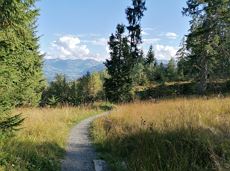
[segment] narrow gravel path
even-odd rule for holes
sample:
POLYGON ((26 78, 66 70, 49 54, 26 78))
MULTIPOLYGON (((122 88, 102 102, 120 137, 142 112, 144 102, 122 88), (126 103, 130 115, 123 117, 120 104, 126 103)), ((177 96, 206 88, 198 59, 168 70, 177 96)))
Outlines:
POLYGON ((97 155, 95 151, 92 146, 92 144, 90 141, 89 135, 89 131, 90 123, 94 120, 100 117, 105 116, 109 114, 109 112, 107 112, 102 114, 91 117, 81 122, 74 127, 71 131, 68 141, 68 146, 67 146, 65 159, 62 162, 62 171, 94 171, 93 160, 97 159, 97 155))

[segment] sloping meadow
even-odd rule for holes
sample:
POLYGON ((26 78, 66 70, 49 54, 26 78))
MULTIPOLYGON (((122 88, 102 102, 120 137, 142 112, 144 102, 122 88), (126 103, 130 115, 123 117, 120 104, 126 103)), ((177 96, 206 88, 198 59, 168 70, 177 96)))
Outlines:
POLYGON ((140 102, 118 106, 110 116, 96 120, 92 125, 92 135, 97 149, 102 153, 102 157, 108 160, 113 170, 152 171, 181 171, 190 170, 195 171, 226 170, 230 170, 230 98, 221 99, 217 98, 210 99, 196 98, 191 99, 182 99, 166 100, 150 102, 140 102))
POLYGON ((7 139, 3 141, 0 140, 0 170, 15 171, 13 170, 21 171, 28 170, 55 171, 60 170, 60 166, 61 160, 64 156, 65 152, 66 141, 70 130, 73 125, 88 117, 98 114, 101 110, 96 108, 86 107, 61 107, 57 108, 24 108, 16 109, 14 113, 22 113, 25 120, 22 125, 20 130, 16 134, 14 137, 7 139))

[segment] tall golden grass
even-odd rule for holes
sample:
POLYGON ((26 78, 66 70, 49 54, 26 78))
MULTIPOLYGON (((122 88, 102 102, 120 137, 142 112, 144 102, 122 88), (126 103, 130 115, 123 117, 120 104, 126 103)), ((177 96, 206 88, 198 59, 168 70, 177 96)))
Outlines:
POLYGON ((99 150, 103 151, 105 156, 115 170, 122 170, 125 164, 121 161, 126 161, 126 169, 131 170, 165 170, 169 171, 198 170, 230 170, 230 98, 221 99, 219 98, 206 99, 202 98, 196 98, 192 99, 183 99, 163 100, 156 102, 139 102, 118 106, 116 110, 108 117, 99 119, 92 124, 92 133, 95 143, 99 150))
POLYGON ((64 154, 66 142, 70 128, 75 124, 83 119, 96 114, 100 111, 98 110, 89 108, 81 107, 65 107, 61 108, 23 108, 15 109, 14 113, 22 113, 22 115, 25 119, 24 123, 21 125, 21 129, 17 132, 15 137, 11 138, 11 139, 0 143, 0 159, 2 156, 1 164, 4 164, 6 166, 1 170, 8 170, 6 171, 17 170, 21 171, 26 170, 40 170, 47 171, 53 170, 55 171, 60 169, 60 160, 64 154))

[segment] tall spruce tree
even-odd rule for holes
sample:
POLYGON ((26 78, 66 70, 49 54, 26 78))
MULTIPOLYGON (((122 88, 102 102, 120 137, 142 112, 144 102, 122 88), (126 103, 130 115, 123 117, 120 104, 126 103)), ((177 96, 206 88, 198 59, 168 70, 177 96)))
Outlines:
POLYGON ((141 54, 141 50, 139 49, 138 45, 142 43, 141 31, 141 20, 144 15, 144 11, 146 10, 145 4, 146 4, 145 0, 132 0, 132 6, 127 8, 126 11, 127 19, 129 24, 127 27, 127 28, 129 32, 129 36, 130 40, 131 52, 134 64, 137 62, 138 62, 138 58, 142 56, 141 54))
POLYGON ((176 81, 178 76, 177 77, 177 72, 176 63, 174 59, 175 58, 171 58, 168 63, 167 66, 166 70, 167 76, 167 80, 170 81, 176 81))
POLYGON ((130 51, 132 59, 130 64, 132 68, 131 74, 133 87, 134 86, 139 84, 144 85, 147 79, 143 77, 147 77, 146 76, 144 72, 144 57, 143 52, 140 48, 140 46, 139 46, 142 42, 141 31, 142 33, 141 24, 141 20, 144 15, 144 11, 147 10, 145 4, 146 4, 145 0, 132 0, 132 6, 128 7, 126 10, 126 14, 128 22, 128 24, 127 29, 129 33, 128 38, 129 36, 130 51))
POLYGON ((154 75, 156 70, 157 64, 157 63, 153 49, 153 46, 151 45, 148 52, 146 56, 145 63, 145 73, 148 80, 148 82, 153 83, 154 83, 154 75))
POLYGON ((41 90, 43 86, 42 65, 42 58, 39 54, 38 48, 38 39, 35 34, 35 22, 38 15, 38 10, 34 6, 36 0, 2 0, 0 3, 0 91, 1 95, 0 102, 0 129, 4 130, 9 129, 17 125, 16 123, 20 123, 22 121, 17 117, 10 117, 8 112, 10 108, 16 105, 36 105, 38 102, 41 94, 41 90))
POLYGON ((156 62, 155 55, 153 49, 153 48, 152 44, 149 48, 149 50, 146 56, 145 64, 147 65, 151 65, 155 67, 157 64, 157 60, 156 62))
POLYGON ((124 36, 125 30, 125 25, 117 25, 116 35, 111 35, 109 44, 110 48, 110 53, 111 59, 106 61, 105 65, 106 65, 108 72, 109 78, 105 79, 104 85, 107 98, 111 101, 116 102, 126 102, 132 100, 134 95, 133 90, 135 80, 136 79, 132 78, 136 76, 134 69, 141 68, 137 66, 139 62, 143 61, 143 56, 142 52, 139 48, 139 46, 142 42, 141 35, 141 20, 144 15, 144 11, 146 10, 145 4, 145 0, 132 0, 132 7, 128 7, 126 10, 127 19, 130 24, 126 27, 129 33, 129 36, 124 36))
POLYGON ((110 37, 109 45, 110 49, 110 54, 111 58, 110 60, 106 60, 105 65, 107 68, 108 73, 109 77, 105 79, 104 88, 105 86, 105 91, 107 99, 113 102, 121 103, 122 102, 126 102, 132 100, 132 84, 131 71, 132 67, 131 64, 131 60, 130 47, 128 43, 128 38, 124 35, 125 31, 125 27, 126 26, 118 24, 117 27, 115 35, 113 33, 110 37))
POLYGON ((229 51, 226 47, 226 39, 229 32, 229 8, 230 0, 205 0, 201 1, 195 0, 187 0, 187 8, 184 8, 183 13, 185 15, 193 17, 190 23, 191 25, 190 32, 187 37, 186 43, 187 49, 190 52, 188 56, 186 57, 189 62, 191 67, 194 67, 198 74, 196 79, 199 83, 199 89, 200 94, 204 94, 207 89, 207 85, 210 78, 216 75, 215 70, 217 68, 219 68, 221 59, 223 61, 222 55, 224 51, 229 51))

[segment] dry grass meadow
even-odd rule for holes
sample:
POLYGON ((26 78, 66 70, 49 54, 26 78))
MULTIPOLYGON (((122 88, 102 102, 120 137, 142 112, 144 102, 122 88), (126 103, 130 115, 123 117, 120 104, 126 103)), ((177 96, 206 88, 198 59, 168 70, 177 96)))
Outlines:
POLYGON ((183 171, 187 170, 195 171, 216 170, 221 171, 230 170, 230 98, 216 98, 206 99, 202 98, 182 99, 163 100, 156 102, 139 102, 118 106, 109 117, 99 119, 94 122, 92 126, 92 135, 96 146, 102 154, 102 157, 108 160, 113 170, 149 171, 183 171))
POLYGON ((45 171, 47 170, 52 171, 56 171, 60 169, 60 159, 63 158, 66 141, 69 132, 71 127, 78 122, 88 117, 96 114, 100 112, 100 109, 95 109, 83 107, 82 108, 66 107, 61 108, 24 108, 16 109, 13 113, 22 113, 25 120, 21 128, 12 139, 4 141, 0 141, 0 159, 1 165, 5 165, 5 167, 0 169, 0 170, 4 170, 11 171, 15 170, 19 171, 30 170, 39 171, 37 170, 45 171))

